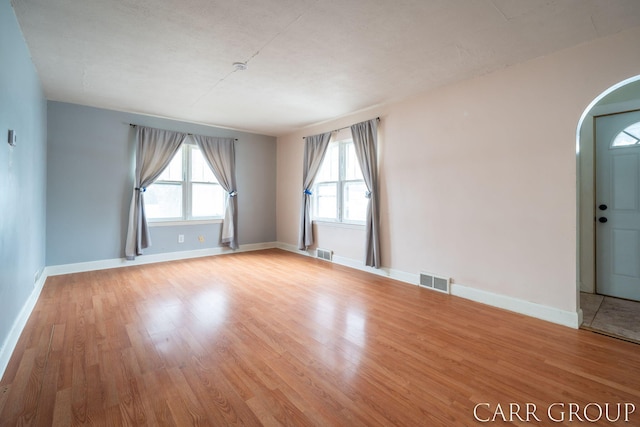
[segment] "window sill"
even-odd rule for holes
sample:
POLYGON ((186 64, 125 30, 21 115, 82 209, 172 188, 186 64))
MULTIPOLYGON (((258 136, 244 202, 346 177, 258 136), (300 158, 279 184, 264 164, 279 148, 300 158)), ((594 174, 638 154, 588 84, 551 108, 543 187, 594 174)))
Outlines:
POLYGON ((152 227, 175 226, 182 226, 197 225, 222 223, 224 221, 221 219, 209 219, 207 220, 188 220, 166 221, 158 221, 148 222, 148 226, 152 227))
POLYGON ((365 223, 355 223, 337 222, 333 221, 313 220, 312 222, 318 226, 325 227, 340 228, 349 229, 360 230, 364 229, 365 223))

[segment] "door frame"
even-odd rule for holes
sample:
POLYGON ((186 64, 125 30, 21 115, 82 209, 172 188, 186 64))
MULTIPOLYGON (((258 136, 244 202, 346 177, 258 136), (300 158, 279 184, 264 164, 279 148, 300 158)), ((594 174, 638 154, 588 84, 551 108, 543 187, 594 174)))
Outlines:
MULTIPOLYGON (((625 109, 616 112, 594 115, 594 122, 595 135, 594 140, 595 157, 594 168, 595 186, 594 193, 596 198, 594 206, 604 202, 609 205, 610 211, 602 212, 595 207, 594 219, 603 216, 608 217, 610 224, 603 225, 594 221, 595 237, 595 294, 630 299, 640 301, 640 297, 628 288, 629 280, 621 277, 614 279, 617 275, 611 264, 612 260, 603 261, 615 253, 612 241, 615 226, 614 222, 616 217, 621 221, 626 221, 627 215, 615 210, 614 196, 611 194, 616 168, 613 160, 622 156, 626 159, 633 159, 635 164, 635 173, 638 174, 637 160, 640 153, 640 148, 637 144, 630 147, 611 148, 611 140, 607 140, 610 135, 613 139, 626 127, 640 121, 640 107, 631 110, 625 109), (600 132, 598 124, 602 124, 606 137, 600 132), (612 252, 607 252, 606 245, 611 245, 612 252), (620 294, 629 292, 625 297, 620 294)), ((619 225, 617 229, 625 229, 635 224, 635 220, 624 228, 619 225)), ((636 219, 640 215, 640 211, 636 211, 636 219)), ((636 278, 635 287, 640 282, 636 278)))
POLYGON ((583 112, 577 124, 576 137, 576 169, 577 173, 576 212, 577 225, 576 258, 577 262, 576 269, 576 293, 577 309, 580 325, 582 321, 582 311, 580 307, 580 291, 595 293, 595 249, 595 176, 595 136, 594 129, 596 116, 611 114, 640 109, 640 99, 613 104, 599 104, 604 97, 632 83, 640 81, 640 74, 613 85, 604 91, 593 100, 583 112))

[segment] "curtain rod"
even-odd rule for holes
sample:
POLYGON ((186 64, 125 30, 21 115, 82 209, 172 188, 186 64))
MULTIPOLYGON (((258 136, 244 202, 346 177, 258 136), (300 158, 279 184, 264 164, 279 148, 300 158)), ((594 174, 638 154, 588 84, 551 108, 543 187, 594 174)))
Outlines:
MULTIPOLYGON (((134 128, 138 126, 139 125, 135 124, 129 123, 130 128, 131 127, 135 127, 134 128)), ((195 134, 189 133, 187 133, 188 136, 192 136, 195 134)), ((236 141, 238 141, 238 139, 236 138, 233 139, 236 141)))
MULTIPOLYGON (((346 126, 344 127, 340 127, 342 128, 335 129, 329 132, 335 132, 346 129, 352 127, 350 126, 346 126)), ((376 117, 375 119, 379 122, 380 122, 380 117, 376 117)), ((303 137, 303 139, 306 139, 306 137, 303 137)))

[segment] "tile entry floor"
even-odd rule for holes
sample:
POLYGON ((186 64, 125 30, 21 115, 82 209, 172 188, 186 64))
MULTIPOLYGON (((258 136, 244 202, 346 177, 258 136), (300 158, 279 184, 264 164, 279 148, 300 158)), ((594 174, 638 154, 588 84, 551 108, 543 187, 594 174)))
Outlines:
POLYGON ((591 330, 627 340, 633 341, 640 344, 640 302, 621 299, 595 294, 581 292, 580 297, 580 304, 583 311, 583 321, 581 328, 591 330))

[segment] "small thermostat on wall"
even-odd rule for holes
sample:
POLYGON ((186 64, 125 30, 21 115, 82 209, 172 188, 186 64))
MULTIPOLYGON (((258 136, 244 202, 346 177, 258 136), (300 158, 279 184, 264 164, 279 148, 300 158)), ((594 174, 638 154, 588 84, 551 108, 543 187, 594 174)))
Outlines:
POLYGON ((8 141, 9 145, 14 146, 16 146, 17 140, 17 135, 15 131, 13 130, 9 130, 8 133, 8 141))

